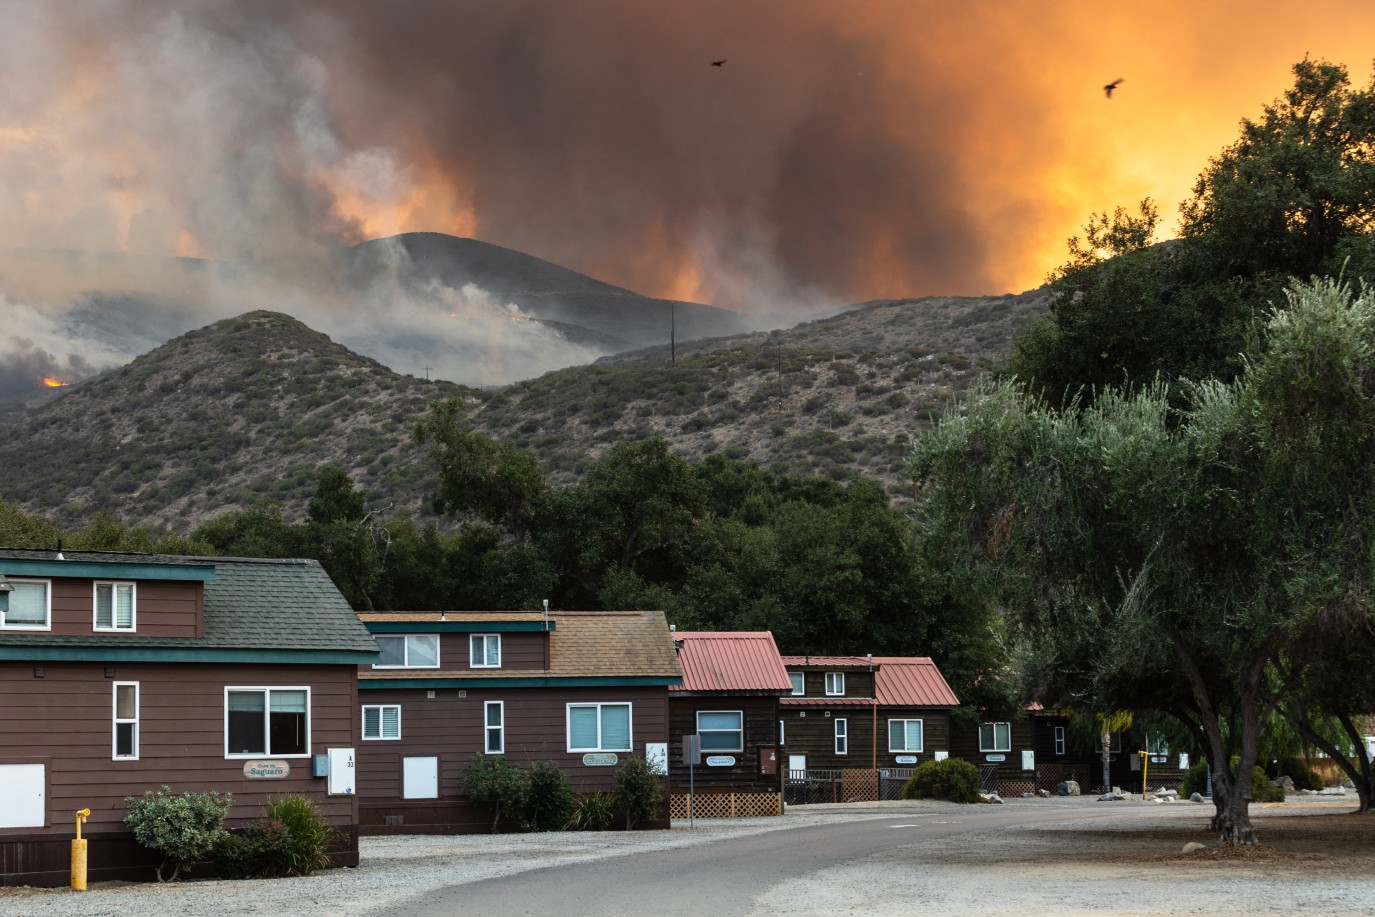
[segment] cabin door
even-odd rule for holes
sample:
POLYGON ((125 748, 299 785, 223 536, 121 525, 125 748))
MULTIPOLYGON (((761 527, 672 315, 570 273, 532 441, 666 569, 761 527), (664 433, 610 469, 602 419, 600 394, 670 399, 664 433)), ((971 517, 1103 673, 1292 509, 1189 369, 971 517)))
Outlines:
POLYGON ((806 758, 806 754, 790 754, 788 757, 788 768, 790 776, 797 771, 805 774, 807 769, 806 758))

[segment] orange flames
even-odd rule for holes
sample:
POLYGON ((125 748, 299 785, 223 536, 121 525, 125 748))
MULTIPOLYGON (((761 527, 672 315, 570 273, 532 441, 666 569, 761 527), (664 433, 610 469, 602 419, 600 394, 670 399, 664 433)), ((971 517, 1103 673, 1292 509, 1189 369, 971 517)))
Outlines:
POLYGON ((41 385, 51 388, 65 387, 71 385, 71 382, 62 380, 52 377, 45 377, 40 378, 41 385))

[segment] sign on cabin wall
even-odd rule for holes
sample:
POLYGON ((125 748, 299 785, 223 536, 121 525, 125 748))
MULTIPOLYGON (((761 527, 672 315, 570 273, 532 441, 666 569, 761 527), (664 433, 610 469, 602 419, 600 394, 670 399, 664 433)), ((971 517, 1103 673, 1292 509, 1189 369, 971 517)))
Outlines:
POLYGON ((290 763, 284 760, 251 760, 245 762, 243 766, 243 776, 247 779, 284 779, 290 774, 290 763))
POLYGON ((988 754, 986 757, 986 761, 992 763, 1001 763, 1006 760, 1006 756, 1003 754, 988 754))
POLYGON ((618 762, 618 756, 614 753, 589 753, 584 755, 582 761, 585 766, 615 766, 618 762))
POLYGON ((705 762, 708 766, 717 767, 725 767, 734 766, 736 762, 736 758, 732 756, 722 755, 714 755, 706 758, 705 762))
POLYGON ((898 755, 895 759, 895 763, 901 765, 917 764, 917 756, 913 755, 898 755))

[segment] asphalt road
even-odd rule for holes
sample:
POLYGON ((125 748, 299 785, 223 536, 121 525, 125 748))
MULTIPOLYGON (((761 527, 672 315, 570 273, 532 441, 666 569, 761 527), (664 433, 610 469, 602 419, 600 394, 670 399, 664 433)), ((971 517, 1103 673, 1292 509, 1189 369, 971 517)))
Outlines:
POLYGON ((873 819, 822 824, 726 839, 706 845, 615 857, 590 863, 533 870, 506 877, 441 888, 401 907, 381 912, 389 917, 425 917, 470 914, 546 917, 680 917, 744 917, 752 912, 755 897, 792 877, 808 875, 886 851, 955 835, 1086 817, 1083 810, 1034 812, 1024 808, 981 807, 968 813, 896 812, 873 819))

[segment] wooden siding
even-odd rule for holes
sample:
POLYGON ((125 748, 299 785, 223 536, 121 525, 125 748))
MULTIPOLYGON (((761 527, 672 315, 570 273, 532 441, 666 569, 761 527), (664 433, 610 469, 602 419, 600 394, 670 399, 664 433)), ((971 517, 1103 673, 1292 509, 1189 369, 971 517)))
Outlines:
MULTIPOLYGON (((147 637, 201 637, 203 629, 201 618, 203 588, 201 582, 167 581, 135 581, 135 631, 99 631, 101 635, 116 639, 124 635, 147 637)), ((94 629, 94 579, 54 578, 51 582, 51 633, 64 636, 89 636, 97 633, 94 629)))
POLYGON ((670 713, 669 744, 670 779, 674 792, 687 791, 690 775, 696 791, 721 792, 779 789, 779 773, 766 776, 760 774, 759 747, 777 748, 777 725, 780 717, 776 697, 743 696, 725 697, 702 696, 680 697, 670 695, 669 708, 670 713), (704 762, 696 767, 692 775, 682 761, 682 738, 697 733, 697 716, 698 711, 739 711, 743 713, 744 729, 744 749, 740 752, 719 752, 737 759, 732 767, 706 766, 705 759, 710 753, 704 752, 704 762))
POLYGON ((110 676, 104 663, 42 663, 43 678, 35 678, 33 663, 0 663, 0 763, 46 763, 47 826, 0 829, 0 839, 13 835, 71 835, 73 811, 87 806, 92 810, 86 829, 92 836, 126 833, 124 798, 167 784, 175 791, 227 791, 235 794, 228 825, 241 826, 258 817, 268 796, 292 792, 310 795, 330 824, 347 829, 357 824, 357 797, 326 796, 324 778, 311 777, 311 758, 289 758, 290 776, 280 780, 246 780, 242 773, 244 760, 225 758, 225 686, 310 686, 310 752, 323 755, 329 747, 356 747, 360 714, 352 666, 116 664, 110 676), (139 682, 139 760, 113 760, 113 683, 139 682))
MULTIPOLYGON (((1023 778, 1035 772, 1022 771, 1022 750, 1035 750, 1032 724, 1029 718, 1024 718, 1011 721, 1011 749, 1005 752, 984 752, 979 749, 979 734, 978 724, 952 730, 950 751, 952 757, 960 757, 979 766, 995 765, 1000 778, 1023 778), (986 759, 992 754, 1002 754, 1006 759, 1002 762, 991 762, 986 759)), ((1035 760, 1041 762, 1039 756, 1035 760)))
POLYGON ((840 697, 852 699, 856 698, 869 699, 874 698, 874 672, 869 670, 849 670, 844 667, 805 669, 790 666, 789 673, 803 672, 805 695, 789 695, 800 699, 823 700, 829 697, 825 692, 825 676, 827 672, 843 672, 845 676, 845 693, 840 697))
MULTIPOLYGON (((501 665, 499 671, 546 671, 549 667, 549 641, 546 632, 527 632, 501 633, 501 665)), ((456 672, 471 669, 471 633, 461 632, 440 633, 440 671, 456 672)), ((417 634, 427 633, 422 622, 415 625, 417 634)), ((490 673, 498 669, 483 667, 474 670, 481 673, 490 673)), ((360 672, 373 669, 371 664, 359 666, 360 672)), ((419 678, 424 676, 426 669, 416 669, 419 678)), ((405 635, 387 633, 375 635, 385 637, 405 635)))
POLYGON ((780 706, 780 717, 784 722, 784 742, 781 747, 780 762, 785 768, 790 755, 806 755, 808 769, 871 768, 913 765, 897 765, 896 758, 900 753, 888 751, 888 719, 923 719, 923 751, 915 754, 918 763, 931 760, 935 752, 950 750, 950 715, 947 709, 882 707, 877 709, 877 721, 874 706, 780 706), (848 728, 848 754, 838 756, 834 750, 834 721, 838 718, 846 718, 848 728))
MULTIPOLYGON (((505 759, 518 765, 547 760, 566 772, 575 793, 612 789, 615 767, 584 765, 582 752, 567 752, 567 703, 632 703, 631 719, 633 754, 643 756, 645 744, 668 742, 668 695, 664 687, 600 687, 579 689, 493 688, 435 689, 431 699, 426 689, 385 689, 360 691, 359 704, 398 704, 401 708, 401 739, 360 741, 358 755, 360 804, 370 813, 380 806, 399 813, 424 801, 402 799, 402 757, 431 756, 439 758, 439 799, 428 802, 439 807, 462 800, 463 768, 484 748, 484 704, 489 701, 504 702, 505 759)), ((367 817, 366 823, 376 823, 375 812, 367 817)))

